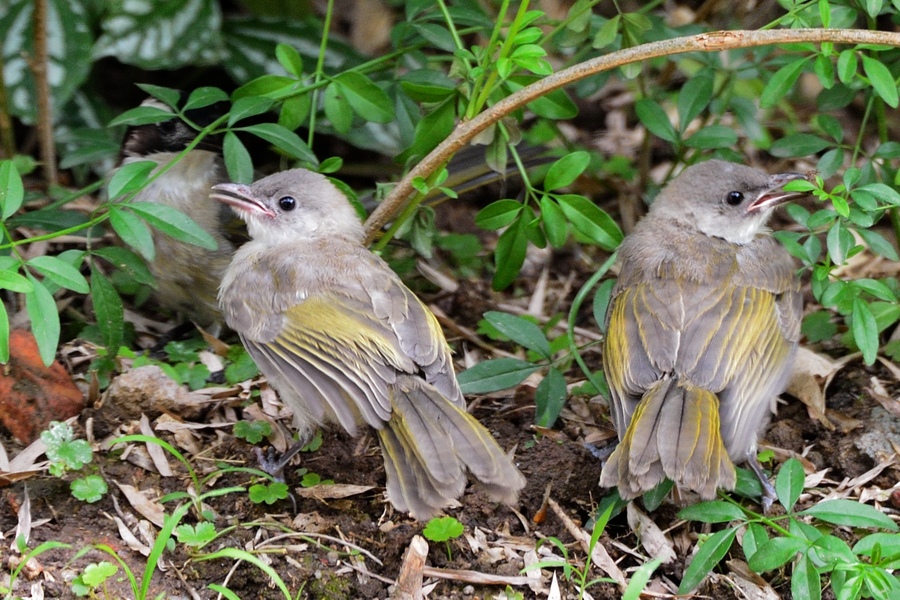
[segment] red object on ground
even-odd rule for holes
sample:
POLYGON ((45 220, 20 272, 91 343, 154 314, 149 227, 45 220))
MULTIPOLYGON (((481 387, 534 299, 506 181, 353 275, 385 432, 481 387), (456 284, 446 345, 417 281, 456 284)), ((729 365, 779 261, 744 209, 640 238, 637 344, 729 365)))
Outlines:
POLYGON ((25 445, 31 442, 53 421, 62 421, 78 414, 83 410, 85 403, 84 395, 74 383, 59 361, 46 367, 40 357, 36 340, 30 331, 14 330, 10 333, 10 360, 5 366, 0 364, 0 423, 25 445))

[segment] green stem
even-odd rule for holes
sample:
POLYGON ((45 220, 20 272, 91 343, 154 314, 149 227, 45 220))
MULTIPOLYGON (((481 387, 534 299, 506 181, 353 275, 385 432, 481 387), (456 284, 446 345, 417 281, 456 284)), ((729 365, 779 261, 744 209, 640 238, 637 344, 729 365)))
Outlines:
POLYGON ((575 341, 574 331, 576 319, 582 305, 588 295, 612 266, 616 262, 617 252, 614 252, 600 267, 596 273, 582 286, 572 303, 568 316, 567 329, 569 349, 574 357, 581 370, 599 393, 607 392, 606 385, 589 369, 581 356, 575 341))
POLYGON ((311 98, 311 105, 309 127, 307 145, 311 148, 314 140, 319 89, 320 85, 324 85, 323 79, 324 63, 334 6, 334 0, 328 0, 323 27, 323 32, 314 75, 314 80, 317 85, 312 91, 311 98))

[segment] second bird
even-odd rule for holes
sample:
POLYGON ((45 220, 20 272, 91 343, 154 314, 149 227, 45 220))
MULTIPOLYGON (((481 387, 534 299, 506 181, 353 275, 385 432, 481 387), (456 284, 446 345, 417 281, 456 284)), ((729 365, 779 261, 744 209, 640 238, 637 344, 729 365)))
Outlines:
POLYGON ((733 489, 736 483, 735 463, 747 461, 761 475, 755 455, 758 435, 774 411, 776 398, 786 387, 799 338, 802 301, 792 259, 764 227, 775 206, 799 195, 781 190, 785 183, 803 177, 796 173, 770 175, 754 168, 712 159, 686 169, 659 194, 648 213, 618 250, 621 269, 608 310, 603 362, 611 394, 611 414, 620 442, 602 470, 600 485, 618 488, 622 497, 629 500, 651 489, 668 477, 679 487, 695 490, 704 499, 713 499, 717 488, 733 489))
POLYGON ((495 499, 512 504, 526 481, 490 434, 465 408, 465 401, 455 377, 449 349, 436 318, 385 263, 363 246, 364 228, 351 204, 325 176, 297 168, 266 177, 251 185, 223 184, 214 186, 212 197, 231 206, 246 222, 252 240, 239 249, 221 284, 220 302, 227 324, 235 330, 267 379, 294 414, 295 425, 304 433, 327 422, 336 422, 354 436, 362 425, 376 429, 384 458, 388 497, 395 508, 427 520, 463 494, 468 470, 495 499))

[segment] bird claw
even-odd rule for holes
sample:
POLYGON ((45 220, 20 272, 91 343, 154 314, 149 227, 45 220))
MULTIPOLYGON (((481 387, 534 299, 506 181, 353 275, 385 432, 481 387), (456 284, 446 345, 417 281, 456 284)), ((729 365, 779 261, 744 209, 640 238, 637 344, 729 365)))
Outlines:
POLYGON ((747 464, 759 480, 762 488, 762 492, 761 503, 764 514, 768 514, 774 502, 777 498, 777 493, 775 489, 768 479, 756 457, 752 456, 747 460, 747 464))
POLYGON ((309 442, 311 438, 311 433, 304 433, 297 442, 290 447, 283 453, 279 454, 275 448, 270 446, 265 453, 259 448, 255 446, 254 451, 261 469, 273 477, 278 482, 285 483, 284 470, 294 456, 300 452, 309 442))

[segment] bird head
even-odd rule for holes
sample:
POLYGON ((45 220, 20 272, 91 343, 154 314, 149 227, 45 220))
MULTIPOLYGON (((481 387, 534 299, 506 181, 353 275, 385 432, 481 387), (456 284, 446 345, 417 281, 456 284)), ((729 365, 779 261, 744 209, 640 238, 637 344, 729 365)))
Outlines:
POLYGON ((275 244, 306 239, 341 237, 361 242, 364 236, 363 226, 355 210, 346 197, 323 175, 302 169, 293 169, 273 174, 250 185, 228 183, 212 186, 211 198, 228 205, 246 222, 250 235, 254 240, 269 244, 275 244))
POLYGON ((709 160, 687 168, 661 191, 651 207, 651 214, 658 218, 669 218, 687 227, 692 227, 707 235, 720 238, 735 244, 749 243, 763 230, 775 207, 806 193, 785 191, 781 188, 790 181, 806 178, 803 174, 790 172, 771 175, 755 168, 720 160, 709 160))
MULTIPOLYGON (((198 131, 179 118, 175 117, 172 108, 155 98, 151 97, 142 102, 140 106, 148 106, 173 113, 172 119, 155 123, 132 126, 126 131, 121 150, 121 158, 149 158, 156 154, 181 152, 197 137, 198 131)), ((223 115, 228 111, 228 102, 217 102, 209 106, 185 111, 185 117, 198 126, 205 127, 223 115)), ((197 148, 221 154, 222 139, 220 135, 208 135, 198 144, 197 148)), ((186 100, 184 93, 181 102, 186 100)))

